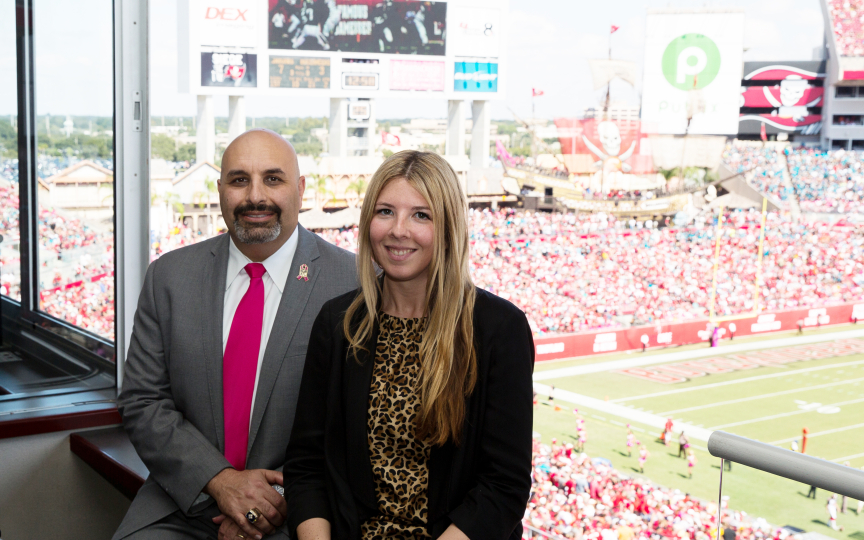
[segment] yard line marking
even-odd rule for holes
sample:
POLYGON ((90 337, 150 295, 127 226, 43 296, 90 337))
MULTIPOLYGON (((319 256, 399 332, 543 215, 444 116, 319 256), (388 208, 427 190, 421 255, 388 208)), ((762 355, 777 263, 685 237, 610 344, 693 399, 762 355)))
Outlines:
MULTIPOLYGON (((808 434, 808 439, 814 437, 846 431, 859 428, 864 427, 864 423, 857 424, 838 428, 836 428, 819 432, 808 434)), ((767 444, 777 445, 790 442, 799 438, 797 437, 790 438, 772 442, 767 444)))
POLYGON ((725 386, 735 384, 786 376, 793 376, 798 374, 840 367, 859 365, 864 364, 864 360, 806 368, 796 369, 779 373, 762 375, 745 378, 678 389, 610 400, 613 403, 619 403, 641 399, 671 395, 681 393, 725 386))
POLYGON ((832 459, 831 461, 835 462, 839 462, 847 460, 856 459, 854 458, 864 457, 864 453, 857 453, 859 454, 855 454, 838 458, 832 459))
POLYGON ((718 402, 663 412, 657 413, 662 416, 670 415, 679 413, 725 405, 785 395, 799 392, 824 388, 846 384, 850 384, 857 381, 864 381, 864 377, 845 381, 828 383, 804 387, 754 396, 718 402))
MULTIPOLYGON (((750 420, 743 421, 720 425, 709 428, 711 430, 717 430, 725 428, 761 422, 769 420, 791 416, 811 412, 816 412, 813 410, 798 410, 790 412, 777 414, 750 420)), ((864 402, 864 399, 858 399, 847 401, 824 405, 825 407, 847 405, 864 402)))
MULTIPOLYGON (((610 403, 603 400, 575 393, 559 388, 555 388, 554 393, 550 386, 540 383, 534 383, 534 388, 538 395, 548 396, 553 392, 556 402, 569 403, 581 407, 586 407, 594 410, 630 420, 658 429, 663 429, 667 419, 657 415, 631 409, 622 405, 610 403)), ((710 436, 712 430, 701 428, 675 420, 675 431, 685 430, 691 439, 707 441, 710 436)))
POLYGON ((858 338, 864 337, 864 329, 853 330, 833 333, 794 337, 731 345, 726 345, 722 347, 708 348, 664 354, 653 355, 646 358, 631 358, 534 372, 533 381, 539 381, 607 371, 652 365, 713 356, 724 356, 735 353, 825 342, 841 339, 858 338))

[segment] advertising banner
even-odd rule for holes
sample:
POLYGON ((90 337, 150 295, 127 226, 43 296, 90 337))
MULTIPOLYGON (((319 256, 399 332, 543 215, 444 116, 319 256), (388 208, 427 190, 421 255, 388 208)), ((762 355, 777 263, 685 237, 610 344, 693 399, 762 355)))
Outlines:
POLYGON ((294 57, 270 56, 269 77, 269 87, 274 88, 330 89, 330 70, 331 64, 329 58, 311 57, 294 57))
POLYGON ((454 66, 454 91, 477 92, 497 92, 498 86, 498 64, 493 62, 461 61, 457 61, 454 66))
POLYGON ((259 3, 254 0, 199 0, 194 13, 200 30, 200 45, 205 46, 251 48, 256 47, 256 41, 258 14, 256 7, 259 3))
POLYGON ((640 122, 633 120, 613 120, 603 121, 595 119, 580 120, 573 118, 557 118, 555 122, 562 154, 575 154, 590 155, 592 160, 596 162, 595 169, 599 169, 602 162, 629 173, 639 155, 640 131, 640 122))
POLYGON ((268 0, 269 48, 277 49, 354 52, 367 53, 435 55, 441 56, 445 55, 445 30, 447 7, 446 2, 399 0, 268 0))
POLYGON ((500 10, 496 9, 455 6, 451 6, 450 11, 450 27, 448 31, 448 45, 450 54, 457 56, 496 58, 500 56, 500 33, 499 29, 500 19, 500 10))
POLYGON ((207 87, 257 87, 257 58, 256 54, 216 52, 201 52, 201 85, 207 87))
MULTIPOLYGON (((601 353, 641 350, 644 336, 647 347, 672 346, 708 342, 714 330, 707 320, 670 324, 627 328, 613 331, 609 330, 575 334, 534 338, 537 361, 578 357, 601 353)), ((735 337, 740 337, 780 331, 797 330, 799 323, 803 329, 836 324, 845 324, 864 319, 864 303, 836 305, 822 308, 797 309, 760 314, 718 324, 718 336, 722 339, 728 339, 733 328, 735 337)), ((671 378, 659 382, 679 382, 671 378)), ((638 376, 638 372, 628 373, 638 376)))
POLYGON ((746 135, 770 135, 781 133, 797 133, 809 135, 818 135, 822 125, 821 109, 824 104, 824 87, 812 82, 825 79, 826 61, 768 62, 745 62, 739 103, 742 110, 739 119, 739 134, 746 135))
POLYGON ((816 61, 788 61, 778 62, 766 61, 744 62, 744 81, 778 81, 788 79, 816 80, 825 78, 827 69, 827 63, 824 59, 816 61))
POLYGON ((651 126, 650 132, 664 134, 684 134, 690 117, 689 133, 698 134, 733 135, 738 133, 739 98, 742 68, 744 18, 743 11, 705 9, 701 10, 649 10, 647 18, 642 109, 643 126, 651 126))
POLYGON ((814 135, 820 132, 822 125, 822 115, 815 114, 810 115, 806 114, 799 116, 785 116, 769 114, 741 114, 739 118, 739 134, 754 134, 761 133, 762 125, 766 126, 766 134, 789 133, 793 132, 808 135, 814 135))
POLYGON ((401 91, 445 91, 445 62, 392 59, 390 63, 390 89, 401 91))
POLYGON ((760 108, 809 107, 821 107, 825 88, 812 86, 801 80, 795 81, 782 81, 780 85, 770 86, 758 86, 742 87, 741 107, 760 108))

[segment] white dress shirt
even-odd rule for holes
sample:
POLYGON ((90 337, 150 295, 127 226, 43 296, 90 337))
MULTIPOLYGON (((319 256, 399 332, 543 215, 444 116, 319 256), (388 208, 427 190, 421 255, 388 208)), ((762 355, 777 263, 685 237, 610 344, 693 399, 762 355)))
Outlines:
MULTIPOLYGON (((298 227, 281 248, 263 262, 266 272, 262 277, 265 296, 261 341, 260 346, 250 413, 250 426, 261 368, 268 340, 280 303, 284 291, 298 243, 298 227)), ((238 306, 249 287, 250 278, 245 269, 246 265, 253 262, 240 251, 231 237, 229 244, 229 256, 223 308, 223 355, 230 332, 233 319, 238 306)))

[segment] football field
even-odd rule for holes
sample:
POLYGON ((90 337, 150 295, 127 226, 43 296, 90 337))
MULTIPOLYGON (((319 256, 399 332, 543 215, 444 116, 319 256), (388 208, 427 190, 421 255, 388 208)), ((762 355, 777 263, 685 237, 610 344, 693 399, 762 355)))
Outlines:
MULTIPOLYGON (((864 466, 864 328, 851 325, 807 332, 803 337, 794 333, 731 341, 712 349, 704 345, 540 363, 535 366, 535 386, 540 404, 535 413, 535 428, 547 444, 553 436, 572 443, 575 432, 574 407, 585 418, 588 432, 587 454, 609 458, 617 468, 637 475, 635 454, 628 457, 625 425, 630 424, 637 438, 652 452, 644 475, 664 486, 677 488, 709 500, 716 500, 720 462, 706 453, 707 439, 713 430, 723 430, 789 449, 794 439, 800 447, 803 428, 808 429, 807 454, 858 467, 864 466), (684 429, 699 458, 693 480, 687 478, 685 461, 677 457, 677 433, 684 429), (675 419, 675 444, 666 448, 657 440, 666 418, 675 419), (551 391, 555 401, 546 398, 551 391)), ((846 529, 840 534, 827 527, 826 494, 820 490, 816 500, 805 498, 808 487, 734 464, 732 473, 724 476, 724 494, 730 497, 730 507, 763 517, 774 525, 789 525, 834 537, 864 539, 864 515, 856 516, 857 501, 848 501, 849 511, 838 520, 846 529)))

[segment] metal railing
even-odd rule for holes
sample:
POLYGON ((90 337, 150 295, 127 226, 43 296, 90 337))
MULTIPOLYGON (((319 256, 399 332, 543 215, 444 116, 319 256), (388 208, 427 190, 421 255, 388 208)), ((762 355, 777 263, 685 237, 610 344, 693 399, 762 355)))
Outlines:
MULTIPOLYGON (((864 500, 864 471, 756 441, 721 431, 714 431, 709 438, 708 449, 711 455, 779 476, 859 500, 864 500)), ((722 489, 722 466, 721 468, 721 491, 722 489)))

